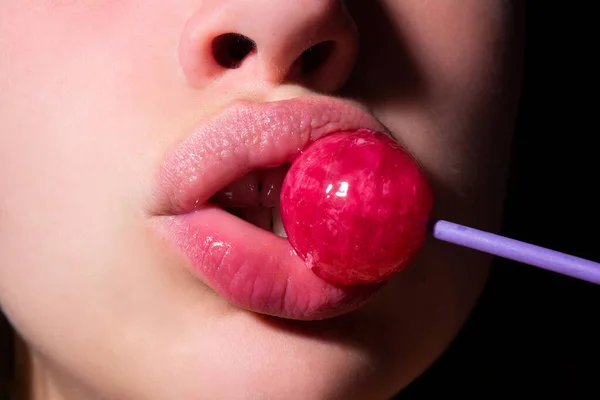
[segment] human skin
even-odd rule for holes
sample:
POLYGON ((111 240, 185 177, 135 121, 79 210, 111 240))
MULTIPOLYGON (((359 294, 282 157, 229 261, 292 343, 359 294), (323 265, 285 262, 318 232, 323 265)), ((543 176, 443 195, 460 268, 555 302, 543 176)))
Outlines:
POLYGON ((498 0, 428 1, 414 0, 349 1, 347 11, 338 0, 183 0, 175 2, 164 0, 0 0, 0 304, 28 350, 32 399, 387 399, 411 382, 441 354, 460 329, 482 290, 492 261, 487 255, 430 240, 415 264, 390 281, 367 305, 338 317, 315 321, 293 321, 253 312, 234 306, 189 270, 189 260, 155 228, 161 216, 153 204, 157 176, 167 154, 193 131, 237 101, 270 102, 317 94, 347 99, 372 113, 420 162, 432 185, 436 201, 435 216, 493 231, 499 228, 519 81, 519 26, 514 3, 498 0), (256 42, 256 50, 235 69, 221 68, 206 47, 218 33, 239 32, 256 42), (342 55, 325 60, 318 73, 304 77, 292 66, 296 58, 312 44, 331 39, 345 49, 342 55))

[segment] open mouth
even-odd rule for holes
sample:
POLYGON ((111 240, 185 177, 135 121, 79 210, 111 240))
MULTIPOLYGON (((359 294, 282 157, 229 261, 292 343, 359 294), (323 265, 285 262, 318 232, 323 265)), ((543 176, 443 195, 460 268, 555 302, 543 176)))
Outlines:
POLYGON ((240 309, 289 319, 310 320, 329 318, 354 310, 369 300, 384 284, 337 286, 319 278, 295 252, 285 236, 279 211, 279 197, 282 183, 289 166, 304 149, 320 137, 341 131, 357 130, 363 128, 385 132, 385 127, 361 108, 348 102, 324 96, 312 96, 270 103, 246 103, 233 105, 211 121, 204 123, 194 131, 167 156, 159 174, 153 199, 153 214, 159 222, 159 232, 176 246, 183 256, 182 262, 203 283, 240 309))
POLYGON ((218 192, 209 201, 235 216, 257 227, 283 238, 287 237, 282 223, 280 209, 280 192, 286 174, 289 169, 289 163, 281 166, 266 170, 255 170, 250 172, 218 192))

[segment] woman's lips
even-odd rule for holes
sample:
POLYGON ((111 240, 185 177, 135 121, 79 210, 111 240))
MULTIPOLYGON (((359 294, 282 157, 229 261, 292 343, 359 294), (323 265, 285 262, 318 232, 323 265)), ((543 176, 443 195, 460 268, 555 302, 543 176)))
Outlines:
POLYGON ((291 319, 319 319, 331 317, 353 310, 368 300, 382 285, 339 287, 330 284, 317 277, 294 252, 287 240, 236 217, 211 203, 209 199, 251 171, 263 170, 291 162, 307 146, 316 139, 341 130, 371 129, 386 132, 385 128, 372 116, 348 102, 326 97, 315 96, 270 103, 250 103, 236 104, 196 130, 167 157, 159 174, 155 196, 155 215, 163 220, 161 232, 176 245, 189 260, 188 264, 199 279, 236 306, 256 312, 291 319))

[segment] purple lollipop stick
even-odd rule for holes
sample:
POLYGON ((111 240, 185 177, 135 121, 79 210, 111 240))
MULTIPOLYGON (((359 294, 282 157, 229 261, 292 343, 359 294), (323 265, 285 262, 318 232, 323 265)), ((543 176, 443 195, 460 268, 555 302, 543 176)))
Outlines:
POLYGON ((433 221, 432 230, 432 235, 437 239, 501 257, 541 268, 600 285, 600 263, 594 262, 523 242, 442 220, 433 221))

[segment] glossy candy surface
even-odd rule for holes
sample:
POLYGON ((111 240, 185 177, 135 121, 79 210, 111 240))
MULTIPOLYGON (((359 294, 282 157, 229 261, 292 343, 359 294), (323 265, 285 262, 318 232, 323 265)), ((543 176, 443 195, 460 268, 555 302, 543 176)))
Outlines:
POLYGON ((412 156, 390 137, 382 133, 368 130, 360 130, 355 132, 341 132, 329 135, 311 144, 293 163, 285 178, 281 192, 281 212, 283 225, 293 248, 318 276, 332 283, 340 285, 371 284, 383 281, 410 265, 424 244, 427 228, 433 204, 432 194, 428 182, 412 156))

